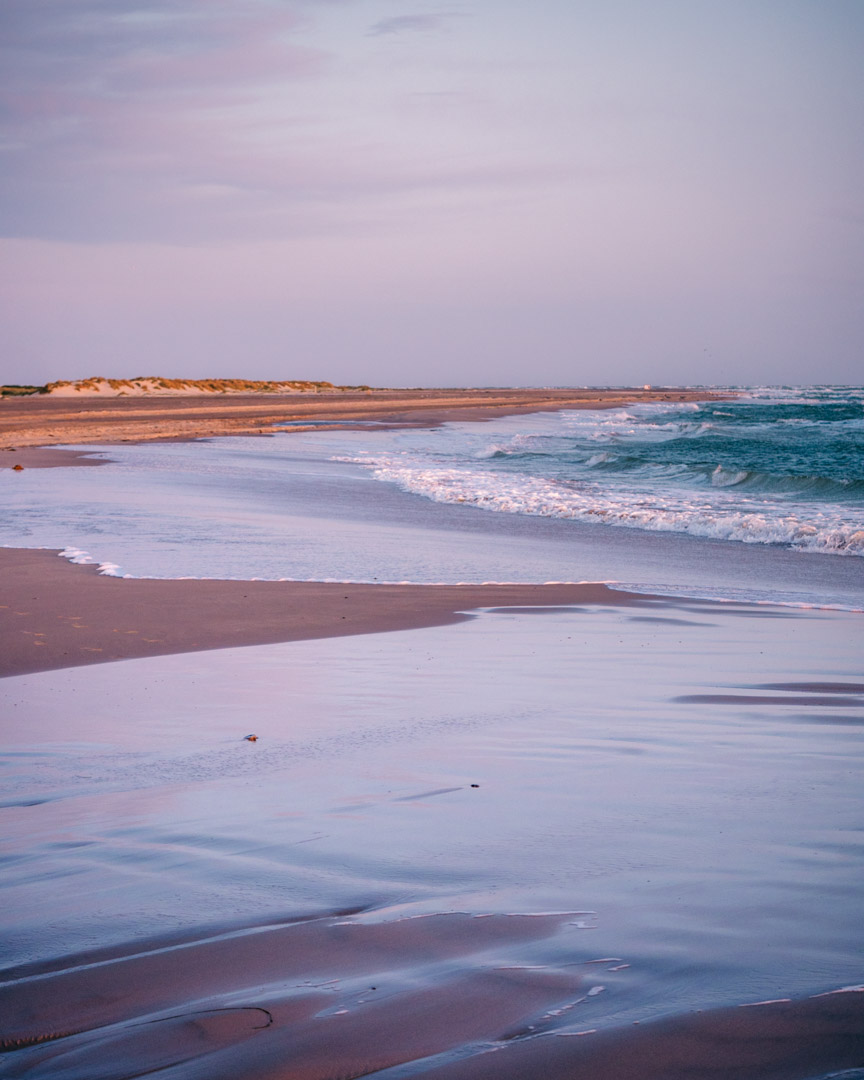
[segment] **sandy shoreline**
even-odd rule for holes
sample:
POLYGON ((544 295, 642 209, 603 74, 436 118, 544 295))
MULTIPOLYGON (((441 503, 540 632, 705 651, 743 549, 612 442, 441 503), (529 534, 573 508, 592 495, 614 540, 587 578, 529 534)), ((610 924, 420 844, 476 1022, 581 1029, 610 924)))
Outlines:
POLYGON ((611 590, 603 584, 475 585, 352 584, 309 582, 124 579, 100 575, 95 565, 75 565, 48 550, 0 548, 0 592, 0 677, 103 662, 185 652, 445 625, 471 617, 465 613, 478 608, 592 604, 652 606, 656 598, 611 590))
POLYGON ((597 390, 531 389, 375 390, 364 392, 302 393, 278 396, 259 395, 113 398, 83 397, 78 399, 42 397, 12 398, 0 400, 0 451, 17 450, 14 462, 27 467, 38 463, 40 455, 26 449, 53 445, 206 438, 231 435, 274 434, 276 424, 292 422, 292 430, 308 430, 325 421, 329 427, 371 420, 383 426, 435 426, 450 420, 480 420, 529 412, 582 408, 607 408, 635 402, 692 401, 727 396, 674 388, 597 390))
MULTIPOLYGON (((592 850, 584 835, 601 833, 598 862, 606 875, 627 862, 627 792, 643 790, 622 771, 612 813, 597 811, 605 763, 658 759, 645 776, 668 770, 667 791, 686 790, 692 762, 679 761, 681 728, 691 710, 704 719, 697 740, 710 760, 699 789, 742 735, 734 726, 743 709, 792 710, 849 732, 852 683, 790 682, 731 688, 720 656, 722 695, 712 681, 694 683, 700 635, 711 635, 712 612, 756 624, 749 609, 620 592, 602 584, 398 585, 319 582, 113 578, 45 549, 0 548, 0 677, 103 664, 62 699, 50 687, 42 707, 58 726, 37 738, 40 690, 6 680, 22 746, 10 739, 10 776, 50 763, 61 739, 83 746, 81 764, 68 767, 80 788, 34 789, 2 806, 21 848, 9 848, 10 877, 22 873, 19 904, 36 924, 59 934, 56 950, 33 962, 32 952, 0 977, 6 1076, 125 1076, 154 1074, 204 1080, 331 1080, 406 1065, 400 1073, 452 1080, 568 1080, 584 1073, 600 1079, 802 1080, 864 1065, 864 993, 851 991, 780 1000, 678 1013, 659 1002, 651 1021, 560 1027, 560 1018, 627 973, 611 953, 573 944, 574 925, 559 915, 466 914, 443 903, 435 915, 400 917, 412 887, 375 878, 390 862, 363 861, 370 838, 379 837, 400 874, 418 852, 416 873, 447 878, 450 861, 429 862, 420 852, 421 825, 454 799, 434 846, 446 852, 466 833, 487 843, 482 826, 511 843, 507 859, 517 859, 523 826, 504 828, 508 802, 536 828, 529 799, 549 787, 546 753, 566 771, 566 746, 555 729, 510 773, 438 779, 429 749, 410 742, 380 785, 399 790, 375 806, 373 782, 354 761, 362 738, 344 758, 349 784, 340 783, 340 756, 323 757, 312 788, 335 787, 333 816, 306 805, 300 754, 271 781, 263 768, 235 791, 218 773, 210 790, 204 753, 184 773, 161 748, 152 805, 137 779, 148 758, 135 758, 125 792, 112 726, 129 727, 126 709, 155 725, 177 712, 194 732, 206 680, 181 657, 180 692, 159 697, 159 674, 144 689, 110 661, 454 625, 448 640, 482 625, 471 613, 487 607, 525 613, 540 608, 572 613, 574 642, 548 670, 540 695, 554 702, 553 683, 571 687, 552 714, 588 714, 560 799, 568 808, 550 834, 559 864, 574 863, 577 883, 565 903, 577 902, 590 881, 592 850), (98 919, 116 903, 187 927, 118 939, 61 937, 50 904, 70 905, 75 891, 98 919), (244 883, 264 877, 284 889, 284 917, 262 920, 239 905, 194 926, 194 899, 232 879, 244 883), (348 909, 319 896, 312 914, 298 913, 294 884, 319 863, 327 876, 357 856, 360 870, 348 909), (625 730, 628 679, 649 699, 648 669, 667 673, 641 743, 625 730), (88 687, 116 671, 117 693, 90 699, 88 687), (341 828, 346 840, 321 856, 313 842, 341 828), (703 717, 726 709, 734 720, 718 735, 703 717), (603 693, 592 702, 584 673, 597 670, 603 693), (424 776, 422 792, 402 791, 412 770, 424 776), (394 905, 384 911, 366 900, 377 889, 394 905), (397 843, 399 821, 411 835, 404 854, 397 843), (576 639, 583 623, 593 626, 591 646, 576 639), (182 810, 199 789, 204 809, 182 810), (620 653, 624 634, 645 634, 620 653), (130 703, 135 693, 147 699, 139 715, 130 703), (91 770, 110 779, 89 789, 91 770)), ((55 444, 267 433, 277 420, 368 419, 407 426, 547 409, 618 405, 644 395, 551 398, 545 390, 456 397, 303 395, 303 402, 182 399, 0 402, 0 444, 20 446, 0 459, 26 468, 100 464, 80 451, 57 450, 55 444)), ((370 638, 371 692, 349 671, 350 695, 321 710, 350 729, 341 709, 355 697, 406 722, 425 693, 438 697, 445 687, 396 658, 407 685, 399 686, 370 638)), ((250 745, 238 733, 258 729, 260 715, 227 702, 234 751, 247 752, 250 770, 296 733, 304 718, 282 717, 279 694, 264 700, 269 736, 250 745)), ((689 825, 687 796, 663 805, 654 794, 634 811, 639 844, 648 847, 658 821, 672 821, 676 852, 689 825)), ((494 681, 537 645, 538 631, 528 627, 517 652, 495 654, 494 681)), ((699 842, 711 850, 728 806, 751 805, 731 788, 699 842)), ((699 869, 677 878, 674 859, 657 871, 669 890, 698 887, 699 869)), ((334 682, 347 666, 343 641, 333 668, 314 668, 308 681, 334 682)), ((489 696, 480 662, 466 655, 463 676, 489 696)), ((212 703, 200 741, 211 749, 220 715, 212 703)), ((506 690, 482 706, 503 714, 519 707, 506 690)), ((245 674, 250 703, 274 680, 245 674)), ((827 965, 809 985, 839 987, 827 965)), ((657 900, 654 884, 645 891, 661 913, 676 901, 657 900)), ((769 678, 762 659, 755 661, 751 681, 769 678)), ((318 755, 325 736, 307 719, 318 755)), ((459 709, 481 711, 462 690, 459 709)), ((762 774, 748 798, 764 799, 762 774)), ((383 756, 373 741, 369 752, 379 770, 383 756)), ((649 939, 639 979, 651 968, 649 939)), ((210 665, 247 664, 213 655, 210 665)), ((769 773, 777 784, 773 733, 769 773)))
MULTIPOLYGON (((425 586, 405 585, 349 585, 315 582, 122 581, 98 575, 95 566, 75 567, 48 551, 0 548, 0 578, 3 582, 0 676, 186 651, 414 628, 462 621, 466 611, 488 606, 590 603, 646 603, 600 585, 425 586)), ((0 400, 0 464, 13 469, 97 466, 105 461, 82 450, 57 449, 55 445, 176 440, 275 433, 272 425, 292 421, 291 432, 370 421, 385 427, 435 426, 450 420, 482 420, 506 415, 571 408, 607 408, 637 401, 698 400, 717 395, 673 388, 604 390, 513 389, 509 388, 300 393, 276 396, 251 394, 113 398, 23 397, 0 400)))

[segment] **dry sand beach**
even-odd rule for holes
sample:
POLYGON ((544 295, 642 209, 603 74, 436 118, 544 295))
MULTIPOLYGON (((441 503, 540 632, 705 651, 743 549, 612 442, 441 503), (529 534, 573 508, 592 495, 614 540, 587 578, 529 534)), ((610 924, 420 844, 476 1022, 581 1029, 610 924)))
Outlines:
MULTIPOLYGON (((673 597, 593 583, 449 584, 117 578, 57 557, 56 550, 0 547, 0 694, 3 703, 5 968, 0 993, 4 1047, 0 1076, 92 1080, 150 1075, 207 1080, 337 1080, 348 1077, 535 1078, 786 1080, 864 1076, 864 1011, 860 947, 860 734, 864 727, 861 613, 673 597)), ((0 401, 0 437, 24 484, 31 466, 99 464, 67 446, 270 432, 273 422, 367 420, 412 426, 536 410, 620 405, 634 392, 387 392, 279 401, 165 399, 0 401)), ((661 390, 649 397, 695 400, 705 393, 661 390)), ((471 509, 461 517, 481 531, 484 511, 471 509)), ((507 544, 478 530, 473 543, 507 544)))
POLYGON ((386 390, 303 392, 276 395, 234 394, 199 394, 166 398, 160 396, 104 397, 97 394, 14 397, 0 400, 0 449, 20 452, 14 462, 38 466, 40 461, 55 462, 59 459, 25 449, 65 443, 100 443, 272 433, 274 424, 292 422, 299 428, 358 422, 404 426, 425 426, 455 419, 472 419, 567 408, 606 408, 632 401, 697 400, 711 395, 671 388, 641 390, 551 389, 518 389, 386 390))

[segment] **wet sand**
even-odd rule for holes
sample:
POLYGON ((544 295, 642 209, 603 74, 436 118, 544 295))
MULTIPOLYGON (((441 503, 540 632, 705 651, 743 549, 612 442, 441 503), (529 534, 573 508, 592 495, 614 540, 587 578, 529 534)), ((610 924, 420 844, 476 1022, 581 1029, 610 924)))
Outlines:
MULTIPOLYGON (((0 399, 0 450, 18 449, 16 462, 28 466, 23 449, 56 445, 201 438, 245 434, 273 434, 277 424, 292 423, 292 430, 309 430, 320 424, 371 422, 387 426, 434 426, 449 420, 479 420, 520 413, 577 408, 606 408, 634 402, 703 400, 727 396, 673 388, 637 389, 525 389, 385 390, 358 392, 305 393, 293 395, 203 395, 180 397, 79 398, 41 396, 0 399)), ((35 453, 28 460, 39 461, 35 453)))
MULTIPOLYGON (((595 586, 498 587, 502 606, 458 625, 338 639, 164 656, 4 679, 6 792, 3 889, 11 959, 0 977, 1 1076, 93 1080, 152 1075, 199 1080, 329 1080, 370 1075, 468 1080, 568 1080, 584 1075, 612 1080, 803 1080, 864 1065, 864 992, 827 993, 856 981, 846 942, 856 855, 850 821, 848 782, 861 725, 861 681, 852 679, 856 615, 634 598, 595 586), (800 678, 807 655, 819 677, 800 678)), ((146 597, 181 590, 178 632, 196 630, 195 590, 212 591, 216 616, 228 584, 289 597, 299 583, 112 580, 46 552, 7 552, 22 572, 31 571, 30 605, 45 571, 52 582, 37 611, 99 591, 92 613, 121 615, 123 590, 135 590, 134 613, 150 611, 146 597)), ((496 589, 448 587, 435 622, 458 617, 456 599, 494 600, 496 589)), ((423 598, 428 590, 395 587, 391 594, 423 598)))
POLYGON ((471 610, 485 607, 592 604, 650 607, 655 598, 611 590, 602 584, 486 585, 407 585, 309 582, 122 579, 99 574, 96 565, 74 565, 54 551, 0 548, 0 677, 81 665, 185 652, 445 625, 463 621, 471 610))
POLYGON ((9 1077, 121 1078, 154 1074, 200 1080, 336 1080, 341 1077, 384 1076, 393 1067, 426 1059, 421 1075, 448 1080, 568 1080, 581 1075, 604 1080, 797 1080, 861 1064, 864 992, 853 990, 799 1000, 756 1003, 608 1030, 555 1034, 553 1019, 587 998, 598 972, 611 966, 590 961, 553 970, 507 963, 526 944, 552 935, 573 916, 473 916, 456 913, 385 923, 365 923, 350 911, 267 926, 224 926, 199 937, 143 941, 123 953, 106 950, 68 958, 66 969, 35 967, 6 973, 11 982, 0 990, 9 1077), (434 1058, 461 1047, 468 1055, 435 1068, 434 1058))
POLYGON ((93 466, 98 466, 106 463, 107 458, 83 451, 39 446, 6 449, 0 457, 0 466, 15 469, 19 466, 21 469, 93 466))

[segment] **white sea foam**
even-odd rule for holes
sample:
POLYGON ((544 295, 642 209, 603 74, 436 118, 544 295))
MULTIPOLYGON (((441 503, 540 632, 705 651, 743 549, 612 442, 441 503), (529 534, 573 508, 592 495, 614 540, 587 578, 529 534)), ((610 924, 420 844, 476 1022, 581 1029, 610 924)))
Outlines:
POLYGON ((694 536, 756 544, 786 544, 803 551, 864 557, 864 521, 851 520, 845 508, 774 503, 738 495, 724 495, 724 489, 739 484, 746 474, 719 472, 714 496, 669 490, 657 495, 638 490, 604 488, 587 481, 566 483, 532 476, 473 471, 469 468, 433 466, 392 457, 354 460, 371 466, 376 478, 440 503, 468 504, 495 512, 552 517, 661 532, 683 532, 694 536))
POLYGON ((751 544, 781 545, 812 553, 864 556, 864 510, 860 494, 860 436, 864 421, 856 412, 859 395, 840 389, 755 388, 750 392, 751 409, 737 412, 697 403, 654 403, 613 410, 582 410, 497 422, 494 437, 485 439, 480 425, 448 424, 446 443, 415 438, 406 448, 345 458, 370 469, 377 479, 439 503, 465 504, 500 513, 548 517, 751 544), (810 419, 783 414, 803 404, 814 404, 810 419), (791 433, 778 441, 777 430, 785 424, 791 433), (841 405, 840 414, 825 411, 831 405, 841 405), (749 466, 739 459, 756 454, 749 466))
POLYGON ((91 554, 81 549, 74 547, 67 547, 59 552, 60 556, 75 564, 90 564, 96 561, 91 554))

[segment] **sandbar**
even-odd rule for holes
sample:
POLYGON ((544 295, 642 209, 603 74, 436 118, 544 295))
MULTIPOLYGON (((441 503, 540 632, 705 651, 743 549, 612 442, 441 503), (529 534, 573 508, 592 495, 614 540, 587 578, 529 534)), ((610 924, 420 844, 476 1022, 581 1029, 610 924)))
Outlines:
MULTIPOLYGON (((0 450, 75 444, 207 438, 228 435, 275 434, 279 424, 290 423, 293 431, 367 422, 390 427, 435 426, 450 420, 480 420, 529 412, 585 408, 610 408, 636 402, 690 401, 725 398, 730 395, 663 387, 649 389, 434 389, 307 392, 281 395, 203 395, 170 397, 146 396, 101 398, 97 395, 76 398, 40 396, 0 399, 0 450)), ((14 461, 26 466, 25 458, 18 456, 14 461)))
POLYGON ((96 564, 75 565, 51 550, 0 548, 0 677, 81 665, 185 652, 446 625, 470 618, 470 611, 483 608, 592 604, 656 606, 657 598, 613 590, 600 583, 564 584, 485 584, 477 585, 359 584, 307 581, 250 581, 194 579, 131 579, 101 575, 96 564))

